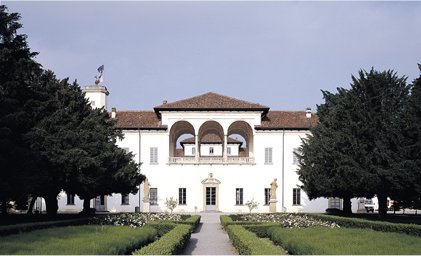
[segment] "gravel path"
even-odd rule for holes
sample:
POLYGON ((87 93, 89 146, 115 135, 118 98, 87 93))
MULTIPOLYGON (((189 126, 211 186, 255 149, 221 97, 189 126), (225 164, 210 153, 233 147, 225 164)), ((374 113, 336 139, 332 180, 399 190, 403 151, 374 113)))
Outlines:
POLYGON ((222 228, 220 221, 220 217, 221 213, 200 213, 201 217, 201 222, 195 232, 191 236, 190 240, 183 254, 188 255, 239 255, 235 249, 232 245, 226 232, 222 228))

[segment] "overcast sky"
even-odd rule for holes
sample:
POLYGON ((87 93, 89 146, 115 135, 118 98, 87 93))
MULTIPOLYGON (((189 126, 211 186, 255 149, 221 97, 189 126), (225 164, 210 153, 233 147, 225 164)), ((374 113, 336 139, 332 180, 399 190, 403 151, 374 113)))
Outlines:
POLYGON ((269 106, 273 110, 304 110, 308 105, 315 110, 316 104, 324 103, 320 90, 336 91, 336 87, 349 87, 351 76, 361 69, 369 70, 373 67, 378 70, 393 69, 401 76, 406 75, 409 82, 419 76, 417 63, 421 63, 421 2, 187 2, 17 2, 1 1, 9 8, 9 12, 21 12, 23 28, 20 32, 28 35, 28 41, 32 50, 40 53, 36 59, 44 68, 53 70, 59 78, 76 79, 82 87, 93 84, 98 66, 105 64, 104 83, 110 92, 108 110, 115 106, 119 110, 149 110, 166 100, 170 102, 202 94, 210 91, 269 106))

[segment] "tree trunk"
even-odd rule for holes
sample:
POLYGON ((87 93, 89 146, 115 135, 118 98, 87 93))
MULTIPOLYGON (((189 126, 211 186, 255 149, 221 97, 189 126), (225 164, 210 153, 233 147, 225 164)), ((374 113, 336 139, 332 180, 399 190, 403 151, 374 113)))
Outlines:
POLYGON ((46 205, 46 209, 47 213, 48 216, 53 217, 57 215, 58 207, 57 195, 54 194, 50 195, 52 194, 44 196, 45 201, 46 205))
POLYGON ((85 198, 83 204, 83 211, 81 212, 88 213, 90 212, 90 200, 89 198, 85 198))
POLYGON ((33 208, 37 199, 37 198, 36 196, 32 196, 28 209, 27 214, 30 215, 33 213, 33 208))
POLYGON ((383 195, 377 195, 378 201, 379 209, 378 209, 380 217, 385 217, 387 214, 387 196, 383 195))
POLYGON ((346 215, 352 215, 352 207, 351 198, 349 197, 344 197, 343 200, 343 213, 346 215))
POLYGON ((7 203, 9 203, 5 200, 3 201, 2 202, 1 207, 2 215, 6 215, 8 213, 7 211, 8 207, 7 209, 7 203))

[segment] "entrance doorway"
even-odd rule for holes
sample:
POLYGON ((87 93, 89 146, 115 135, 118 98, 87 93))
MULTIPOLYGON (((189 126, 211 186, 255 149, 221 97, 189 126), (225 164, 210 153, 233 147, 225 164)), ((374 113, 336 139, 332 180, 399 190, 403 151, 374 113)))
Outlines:
POLYGON ((218 200, 219 192, 219 186, 221 182, 218 179, 214 178, 212 173, 209 173, 208 178, 202 180, 203 188, 203 211, 219 211, 219 204, 218 200))
POLYGON ((216 187, 206 187, 206 207, 205 211, 216 211, 216 187))

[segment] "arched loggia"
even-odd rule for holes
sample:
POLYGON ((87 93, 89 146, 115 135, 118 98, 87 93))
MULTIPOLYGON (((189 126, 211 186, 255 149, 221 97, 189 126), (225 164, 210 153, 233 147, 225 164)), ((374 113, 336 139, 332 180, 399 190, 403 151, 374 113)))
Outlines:
POLYGON ((186 121, 179 121, 175 123, 171 127, 170 131, 169 140, 169 156, 172 157, 178 156, 176 154, 177 146, 177 142, 181 137, 185 138, 190 137, 185 135, 190 135, 194 137, 195 133, 195 130, 192 124, 186 121))
POLYGON ((237 134, 241 136, 245 141, 246 142, 242 144, 246 147, 241 150, 244 150, 244 156, 249 157, 253 157, 254 155, 254 141, 253 130, 252 128, 247 122, 243 121, 235 121, 229 126, 228 131, 228 136, 237 135, 237 134))

